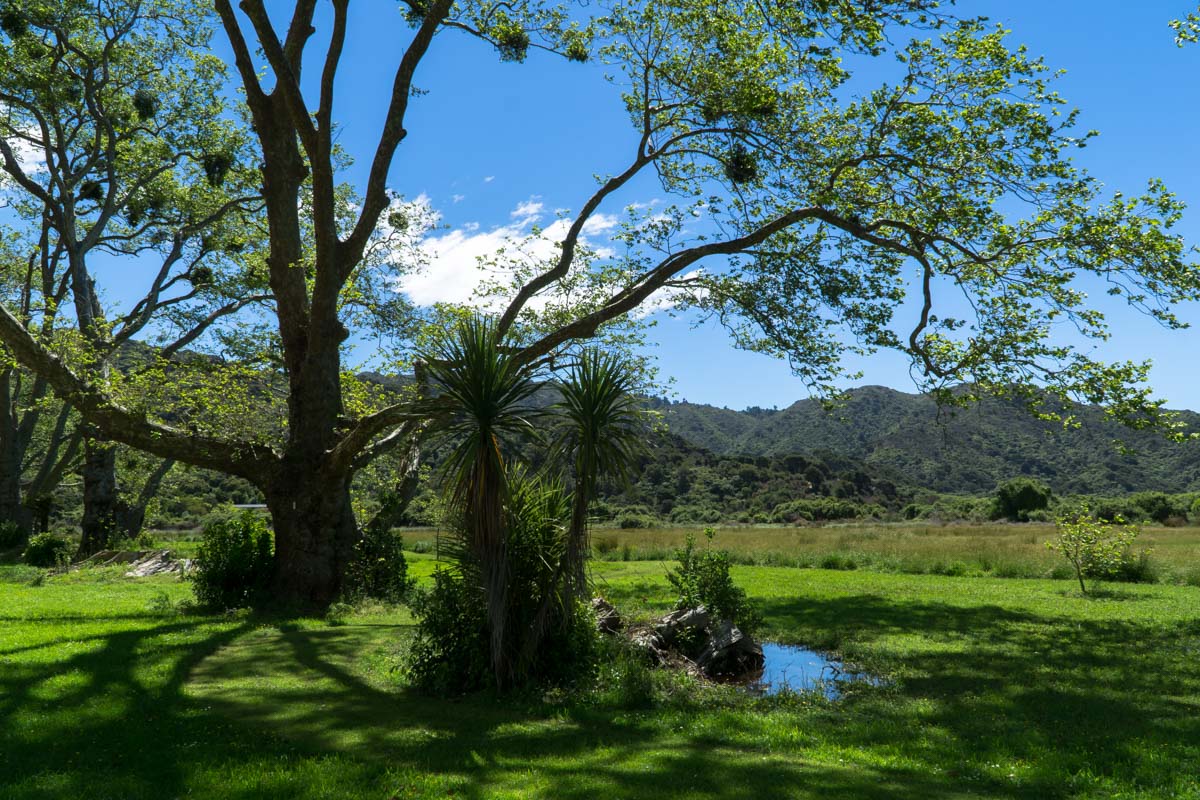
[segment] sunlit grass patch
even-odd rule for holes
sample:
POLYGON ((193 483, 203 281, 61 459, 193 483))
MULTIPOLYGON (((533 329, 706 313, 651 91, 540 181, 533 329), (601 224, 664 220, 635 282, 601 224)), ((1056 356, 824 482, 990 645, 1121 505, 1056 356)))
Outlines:
MULTIPOLYGON (((1192 666, 1200 651, 1200 590, 1191 587, 1121 584, 1086 598, 1069 581, 1007 580, 740 565, 732 572, 765 612, 765 638, 827 650, 889 679, 886 687, 866 687, 835 703, 814 697, 756 700, 727 687, 699 690, 679 684, 648 705, 632 707, 589 693, 498 698, 488 693, 451 702, 422 697, 406 688, 401 668, 412 620, 406 609, 374 604, 351 609, 343 623, 154 613, 155 596, 185 601, 191 588, 175 579, 133 580, 85 572, 48 578, 42 586, 0 585, 0 798, 332 798, 440 797, 489 798, 743 798, 1113 797, 1174 798, 1200 794, 1194 764, 1200 762, 1200 676, 1192 666)), ((671 605, 663 562, 595 562, 597 584, 628 616, 651 616, 671 605)), ((419 554, 411 559, 412 573, 426 580, 436 562, 419 554)))

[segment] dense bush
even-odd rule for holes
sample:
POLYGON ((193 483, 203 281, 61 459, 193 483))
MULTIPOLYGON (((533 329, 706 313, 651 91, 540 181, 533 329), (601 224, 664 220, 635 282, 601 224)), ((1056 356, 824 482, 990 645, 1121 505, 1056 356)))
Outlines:
POLYGON ((1029 521, 1029 513, 1049 508, 1053 496, 1049 487, 1037 479, 1026 477, 1020 477, 1009 480, 997 488, 993 515, 995 519, 1005 518, 1015 522, 1029 521))
POLYGON ((271 576, 273 563, 271 535, 265 519, 248 510, 240 514, 215 517, 205 525, 191 578, 197 601, 203 606, 216 609, 228 609, 249 606, 261 601, 271 576))
POLYGON ((778 505, 771 514, 771 521, 776 522, 792 523, 802 521, 829 521, 883 516, 884 511, 880 506, 873 504, 865 504, 843 499, 823 497, 794 500, 778 505))
POLYGON ((1184 503, 1176 501, 1173 497, 1162 492, 1139 492, 1129 496, 1129 502, 1142 512, 1136 519, 1153 521, 1164 525, 1170 518, 1184 516, 1188 509, 1184 503))
POLYGON ((657 527, 657 521, 652 517, 646 515, 627 513, 621 513, 616 520, 617 526, 622 529, 645 529, 657 527))
POLYGON ((485 598, 481 588, 446 570, 438 570, 434 575, 434 586, 426 591, 415 592, 409 603, 418 620, 417 633, 407 656, 407 669, 410 681, 419 689, 440 696, 452 696, 478 690, 487 686, 491 680, 489 640, 485 598))
POLYGON ((711 507, 693 506, 676 506, 671 512, 669 518, 672 523, 702 523, 711 524, 721 522, 722 514, 719 509, 711 507))
POLYGON ((730 572, 731 559, 728 551, 711 547, 715 531, 710 527, 704 531, 709 547, 697 549, 695 534, 688 534, 683 548, 677 550, 675 554, 679 567, 668 572, 667 579, 678 594, 676 608, 692 608, 703 605, 717 618, 730 620, 746 633, 752 633, 761 623, 761 615, 748 601, 745 591, 734 584, 730 572))
MULTIPOLYGON (((508 653, 517 673, 505 678, 506 689, 522 685, 553 686, 592 679, 598 660, 598 635, 590 609, 566 593, 559 568, 564 547, 565 521, 570 515, 570 496, 557 481, 532 478, 518 472, 510 477, 505 515, 508 578, 503 614, 510 632, 508 653)), ((456 695, 495 685, 488 618, 488 600, 481 568, 464 545, 462 530, 444 546, 455 567, 454 571, 440 570, 430 591, 417 594, 410 603, 418 620, 417 633, 408 658, 409 679, 420 689, 437 695, 456 695)))
POLYGON ((343 598, 352 602, 364 599, 372 599, 390 603, 398 603, 404 600, 410 589, 412 583, 407 574, 407 563, 402 550, 403 543, 401 538, 382 528, 368 527, 363 536, 355 545, 354 558, 347 567, 343 585, 343 598))
POLYGON ((70 541, 64 536, 56 533, 45 532, 31 537, 23 553, 23 559, 29 566, 44 567, 52 567, 59 566, 68 562, 74 548, 70 541))
POLYGON ((16 547, 24 541, 25 531, 17 522, 10 520, 0 521, 0 551, 10 549, 16 547))

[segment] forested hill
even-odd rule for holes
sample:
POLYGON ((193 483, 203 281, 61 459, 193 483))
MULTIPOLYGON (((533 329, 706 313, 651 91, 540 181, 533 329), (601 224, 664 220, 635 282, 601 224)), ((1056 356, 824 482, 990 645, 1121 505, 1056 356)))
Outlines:
MULTIPOLYGON (((1082 406, 1076 410, 1083 427, 1066 431, 1059 425, 1037 420, 1016 402, 989 399, 967 408, 939 408, 932 398, 872 385, 851 391, 846 405, 830 414, 817 400, 802 400, 785 409, 735 411, 700 404, 656 402, 670 430, 693 444, 719 454, 774 455, 831 453, 860 461, 911 486, 946 492, 991 492, 999 482, 1021 474, 1039 477, 1060 493, 1118 493, 1147 490, 1180 492, 1200 490, 1200 442, 1173 443, 1154 433, 1132 431, 1106 419, 1098 408, 1082 406), (1124 455, 1113 442, 1121 441, 1134 452, 1124 455)), ((1200 430, 1200 414, 1182 412, 1188 428, 1200 430)))

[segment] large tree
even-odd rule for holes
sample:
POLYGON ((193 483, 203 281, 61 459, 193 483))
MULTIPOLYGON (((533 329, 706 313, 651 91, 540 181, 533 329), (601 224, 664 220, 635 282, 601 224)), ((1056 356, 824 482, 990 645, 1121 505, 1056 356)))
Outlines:
MULTIPOLYGON (((120 349, 137 336, 157 332, 166 357, 200 336, 216 320, 268 297, 254 291, 246 269, 225 253, 246 237, 240 214, 258 205, 256 186, 238 166, 244 141, 238 127, 221 120, 222 64, 207 51, 208 27, 189 17, 189 6, 168 0, 93 2, 56 1, 4 5, 2 22, 8 40, 0 55, 4 81, 0 91, 0 169, 11 214, 6 221, 14 314, 39 341, 80 352, 93 378, 103 381, 120 349), (103 301, 97 282, 98 265, 151 272, 149 286, 121 310, 103 301)), ((119 497, 116 469, 117 449, 100 428, 86 421, 66 435, 65 456, 83 439, 83 554, 103 548, 110 537, 140 528, 138 502, 130 506, 119 497)), ((0 471, 3 506, 13 507, 22 464, 48 383, 40 374, 24 389, 22 376, 10 369, 0 375, 0 471)), ((35 498, 47 490, 36 479, 29 489, 35 498)), ((150 480, 141 495, 158 484, 150 480)))
POLYGON ((357 532, 348 492, 354 471, 388 448, 409 446, 423 423, 411 402, 364 404, 341 368, 350 327, 384 262, 373 256, 383 231, 406 227, 405 213, 392 192, 404 183, 391 164, 404 139, 419 66, 445 33, 467 34, 509 61, 537 57, 608 61, 636 135, 627 162, 597 165, 610 173, 578 207, 548 263, 519 264, 496 323, 520 362, 540 361, 602 332, 666 289, 679 304, 720 316, 739 344, 787 358, 797 373, 819 388, 831 386, 846 349, 894 348, 909 355, 934 389, 962 379, 995 388, 1035 379, 1053 391, 1106 404, 1124 420, 1140 424, 1161 418, 1143 385, 1144 364, 1101 364, 1050 335, 1057 322, 1071 322, 1084 337, 1106 337, 1103 315, 1087 303, 1086 289, 1096 281, 1169 326, 1179 325, 1170 307, 1200 294, 1200 273, 1185 261, 1185 245, 1170 231, 1182 209, 1157 182, 1142 197, 1100 196, 1100 186, 1070 160, 1091 134, 1077 134, 1046 67, 982 22, 944 17, 933 0, 759 2, 647 0, 564 8, 533 1, 406 0, 412 33, 399 49, 390 96, 363 183, 349 196, 339 177, 344 161, 336 148, 338 71, 346 41, 350 0, 296 0, 285 19, 272 18, 263 0, 214 0, 255 135, 268 233, 264 262, 287 421, 270 435, 242 436, 209 428, 190 432, 143 408, 128 408, 88 365, 67 359, 10 311, 0 312, 0 340, 106 435, 155 454, 239 475, 262 489, 275 524, 277 594, 310 606, 333 599, 357 532), (677 204, 624 227, 618 255, 600 259, 581 239, 590 219, 628 203, 628 192, 642 175, 654 175, 677 204), (852 71, 891 55, 891 80, 866 93, 851 93, 852 71), (562 300, 561 287, 582 282, 591 290, 562 300), (330 8, 322 31, 314 28, 318 4, 330 8), (532 300, 558 296, 550 311, 532 300))

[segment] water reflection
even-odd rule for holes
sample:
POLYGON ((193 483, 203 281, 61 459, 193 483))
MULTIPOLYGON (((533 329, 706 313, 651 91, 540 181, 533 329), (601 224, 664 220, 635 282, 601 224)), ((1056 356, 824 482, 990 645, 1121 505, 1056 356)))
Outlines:
POLYGON ((819 691, 831 700, 840 697, 842 687, 849 682, 865 682, 878 686, 882 680, 867 673, 846 670, 843 664, 818 652, 801 647, 768 643, 763 643, 764 667, 761 672, 745 676, 747 690, 759 695, 773 695, 785 690, 797 692, 804 691, 819 691))

